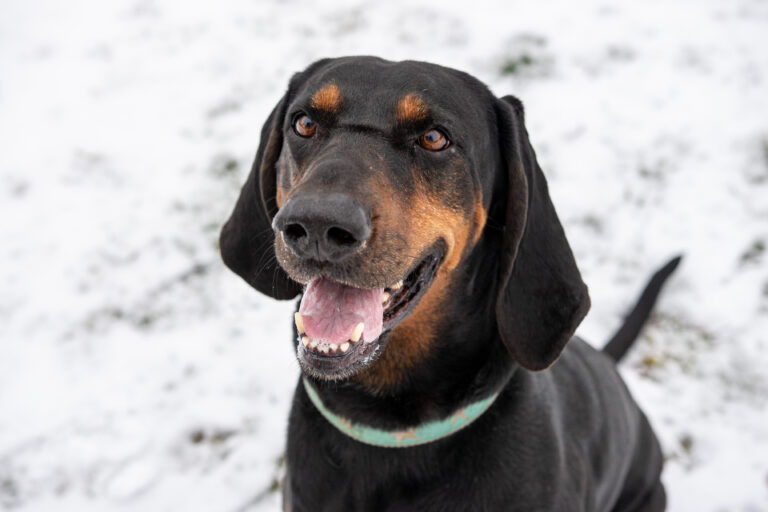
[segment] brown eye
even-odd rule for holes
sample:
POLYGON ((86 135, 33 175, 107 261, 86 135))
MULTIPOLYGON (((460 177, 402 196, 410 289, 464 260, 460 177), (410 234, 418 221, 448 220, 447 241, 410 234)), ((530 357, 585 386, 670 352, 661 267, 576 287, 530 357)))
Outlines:
POLYGON ((299 136, 307 138, 313 136, 316 130, 316 123, 310 118, 306 115, 300 115, 295 119, 293 127, 294 127, 294 130, 299 136))
POLYGON ((450 142, 443 132, 437 129, 432 129, 419 136, 419 145, 425 149, 432 151, 440 151, 449 146, 450 142))

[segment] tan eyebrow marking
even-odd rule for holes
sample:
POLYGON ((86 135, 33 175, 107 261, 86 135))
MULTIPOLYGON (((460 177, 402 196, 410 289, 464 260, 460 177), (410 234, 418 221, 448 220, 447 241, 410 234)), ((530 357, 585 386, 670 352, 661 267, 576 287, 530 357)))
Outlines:
POLYGON ((311 106, 316 109, 325 111, 331 113, 337 112, 340 106, 342 97, 340 89, 336 84, 330 83, 317 90, 313 95, 311 99, 311 106))
POLYGON ((397 103, 397 120, 401 123, 413 122, 423 120, 427 117, 428 111, 427 105, 421 97, 414 93, 408 93, 397 103))

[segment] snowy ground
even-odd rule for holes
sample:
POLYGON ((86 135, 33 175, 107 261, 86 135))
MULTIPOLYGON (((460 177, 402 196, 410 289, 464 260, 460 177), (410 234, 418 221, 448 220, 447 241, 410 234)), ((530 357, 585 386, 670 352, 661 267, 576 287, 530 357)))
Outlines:
POLYGON ((298 372, 288 341, 292 306, 260 297, 220 264, 215 240, 249 168, 261 124, 293 72, 324 55, 367 54, 434 61, 469 71, 488 83, 497 94, 515 93, 526 102, 530 132, 592 297, 593 309, 579 332, 601 346, 653 269, 679 250, 687 259, 666 290, 651 327, 621 370, 657 429, 668 458, 665 475, 671 511, 768 511, 768 88, 768 4, 764 0, 473 2, 450 1, 419 8, 408 2, 337 2, 221 0, 214 2, 131 0, 5 0, 0 7, 0 453, 0 509, 32 511, 275 511, 288 404, 298 372))

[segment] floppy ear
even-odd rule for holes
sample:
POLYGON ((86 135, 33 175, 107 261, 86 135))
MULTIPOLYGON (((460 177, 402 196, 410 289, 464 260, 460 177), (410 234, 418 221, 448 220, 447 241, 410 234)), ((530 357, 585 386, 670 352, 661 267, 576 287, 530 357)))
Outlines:
POLYGON ((278 264, 274 252, 274 233, 271 226, 272 217, 277 213, 276 196, 276 163, 280 155, 283 142, 282 127, 287 101, 287 93, 273 110, 262 128, 260 143, 251 171, 242 189, 232 214, 223 227, 220 236, 220 247, 223 260, 227 266, 260 292, 280 300, 291 299, 301 292, 301 286, 289 278, 278 264))
POLYGON ((590 303, 587 288, 582 280, 571 250, 550 198, 546 181, 530 144, 524 124, 522 102, 511 96, 505 96, 496 105, 501 152, 507 174, 505 224, 501 251, 499 284, 496 306, 497 323, 501 337, 512 356, 521 366, 530 370, 543 370, 555 361, 589 309, 590 303))

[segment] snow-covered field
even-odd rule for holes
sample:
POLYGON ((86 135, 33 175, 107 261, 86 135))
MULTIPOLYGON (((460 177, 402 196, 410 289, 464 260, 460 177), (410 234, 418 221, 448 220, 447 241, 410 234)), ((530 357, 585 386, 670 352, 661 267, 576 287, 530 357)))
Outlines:
POLYGON ((0 483, 0 509, 27 511, 276 511, 288 404, 299 371, 289 342, 292 305, 261 298, 222 266, 216 247, 217 234, 249 169, 261 124, 293 73, 323 55, 367 54, 432 61, 473 72, 499 94, 515 93, 526 103, 529 130, 592 297, 593 309, 579 332, 598 346, 609 336, 653 269, 679 251, 687 258, 667 288, 650 327, 621 370, 657 430, 668 458, 665 474, 671 512, 768 511, 768 61, 768 3, 763 0, 468 2, 453 0, 420 7, 404 1, 300 1, 4 0, 0 6, 0 483))

